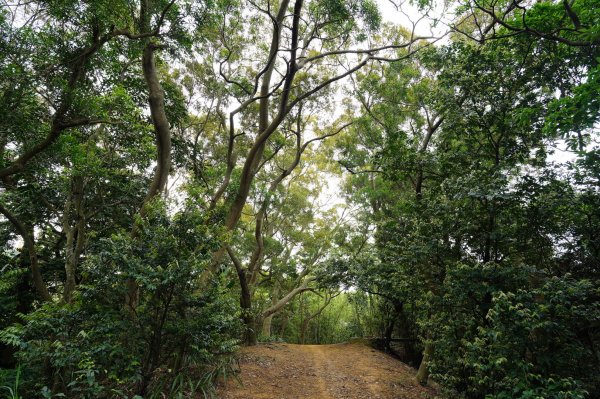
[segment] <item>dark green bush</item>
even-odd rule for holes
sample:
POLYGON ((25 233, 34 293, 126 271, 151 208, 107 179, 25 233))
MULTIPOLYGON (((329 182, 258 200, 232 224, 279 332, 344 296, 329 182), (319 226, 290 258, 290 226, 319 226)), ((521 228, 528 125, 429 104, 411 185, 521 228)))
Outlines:
POLYGON ((199 284, 199 277, 208 263, 215 248, 214 232, 206 226, 199 211, 187 210, 171 218, 158 208, 152 211, 148 221, 144 222, 134 239, 127 231, 96 243, 94 253, 83 264, 83 278, 73 304, 47 303, 23 317, 22 323, 9 327, 2 332, 2 341, 20 348, 17 355, 23 369, 22 390, 33 396, 64 394, 70 398, 128 397, 138 394, 148 397, 166 392, 173 396, 184 391, 201 390, 208 392, 218 370, 227 366, 229 357, 237 345, 238 312, 236 303, 227 293, 223 282, 226 276, 215 276, 207 287, 199 284), (125 306, 126 282, 133 278, 140 286, 140 302, 134 311, 125 306))
POLYGON ((532 279, 531 269, 521 267, 499 267, 493 264, 469 266, 462 264, 451 270, 445 281, 446 294, 441 298, 430 298, 442 311, 423 326, 433 332, 435 351, 432 367, 433 376, 447 388, 468 398, 492 398, 497 399, 520 398, 583 398, 597 395, 599 370, 595 361, 594 344, 600 320, 600 292, 598 286, 587 280, 575 280, 568 276, 532 279), (539 279, 539 285, 531 285, 539 279))

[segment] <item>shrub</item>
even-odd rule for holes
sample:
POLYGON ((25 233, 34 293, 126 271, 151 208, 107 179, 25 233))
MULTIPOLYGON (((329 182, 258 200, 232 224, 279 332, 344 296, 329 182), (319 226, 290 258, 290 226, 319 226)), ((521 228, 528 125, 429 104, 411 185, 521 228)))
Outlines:
POLYGON ((198 211, 188 209, 171 218, 157 206, 143 224, 136 238, 125 232, 96 243, 94 253, 83 264, 82 280, 73 304, 47 303, 23 317, 22 323, 3 330, 1 337, 4 342, 19 347, 18 358, 23 366, 23 389, 30 394, 43 392, 46 397, 62 393, 71 398, 127 397, 137 394, 152 397, 154 393, 168 391, 171 398, 184 391, 197 390, 209 391, 217 370, 223 370, 237 344, 238 312, 235 301, 228 294, 224 283, 226 276, 218 274, 208 286, 201 285, 199 277, 206 267, 215 248, 215 236, 198 211), (123 305, 127 284, 133 278, 140 286, 140 302, 133 313, 123 305))
POLYGON ((593 398, 599 392, 599 371, 595 357, 594 349, 600 318, 600 292, 598 286, 587 280, 572 279, 569 275, 561 278, 531 278, 527 268, 505 266, 501 268, 492 264, 471 266, 460 265, 450 271, 444 283, 445 296, 430 296, 429 305, 441 311, 422 324, 432 332, 435 351, 431 366, 433 377, 456 395, 460 392, 466 398, 512 398, 584 398, 588 392, 593 398))

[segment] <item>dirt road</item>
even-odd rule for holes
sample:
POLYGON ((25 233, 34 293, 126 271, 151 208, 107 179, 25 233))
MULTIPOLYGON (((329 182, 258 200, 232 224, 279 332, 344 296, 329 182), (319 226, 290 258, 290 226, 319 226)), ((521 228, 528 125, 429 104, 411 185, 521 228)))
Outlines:
POLYGON ((231 379, 219 391, 218 397, 224 399, 386 399, 439 398, 434 389, 421 387, 414 380, 415 371, 410 367, 387 355, 361 343, 348 343, 333 345, 313 345, 267 344, 242 349, 240 356, 241 373, 240 378, 243 385, 231 379))

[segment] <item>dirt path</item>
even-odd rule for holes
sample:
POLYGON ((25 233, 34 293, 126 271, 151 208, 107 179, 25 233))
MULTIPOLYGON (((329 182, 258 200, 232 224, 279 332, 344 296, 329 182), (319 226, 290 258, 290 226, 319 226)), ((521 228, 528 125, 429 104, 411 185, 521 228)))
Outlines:
POLYGON ((218 397, 222 399, 388 399, 438 398, 434 389, 422 387, 414 382, 415 371, 410 367, 387 355, 360 343, 348 343, 333 345, 313 345, 267 344, 242 349, 240 356, 241 372, 240 376, 243 386, 230 378, 225 386, 220 387, 218 397))

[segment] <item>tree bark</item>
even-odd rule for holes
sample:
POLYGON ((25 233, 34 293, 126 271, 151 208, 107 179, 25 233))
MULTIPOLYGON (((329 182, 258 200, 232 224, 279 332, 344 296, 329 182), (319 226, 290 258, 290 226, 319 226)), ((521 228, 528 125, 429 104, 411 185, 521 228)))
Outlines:
MULTIPOLYGON (((266 338, 270 338, 272 333, 271 328, 272 324, 272 320, 274 316, 274 314, 268 316, 263 318, 262 323, 262 335, 266 338)), ((279 284, 276 282, 272 291, 271 304, 272 306, 276 304, 279 300, 280 288, 279 284)))
POLYGON ((85 239, 85 216, 83 211, 84 181, 83 176, 74 176, 72 179, 72 191, 66 203, 63 218, 63 231, 66 237, 65 271, 66 276, 63 294, 63 300, 66 304, 72 302, 73 297, 73 293, 76 287, 76 272, 79 259, 82 252, 85 239), (74 226, 71 225, 71 208, 74 208, 75 222, 74 226))
MULTIPOLYGON (((279 7, 278 13, 274 22, 272 41, 270 45, 268 63, 261 83, 260 96, 262 97, 259 101, 259 133, 265 132, 269 125, 269 109, 270 99, 269 94, 271 82, 272 74, 274 70, 276 58, 279 47, 284 18, 285 18, 290 0, 282 0, 279 7)), ((266 141, 260 145, 252 163, 252 174, 255 174, 263 154, 266 141)))
POLYGON ((289 323, 289 317, 288 312, 284 311, 281 318, 281 323, 279 327, 279 336, 284 337, 289 323))
POLYGON ((242 315, 242 321, 244 325, 244 341, 247 346, 252 346, 257 344, 257 340, 256 327, 257 323, 252 311, 252 296, 248 281, 248 277, 245 269, 243 268, 241 263, 233 251, 231 247, 227 246, 225 248, 236 269, 236 270, 240 284, 240 304, 242 315))
POLYGON ((384 334, 384 347, 387 352, 393 352, 392 348, 391 347, 391 342, 395 325, 395 317, 388 322, 388 323, 385 329, 384 334))
MULTIPOLYGON (((294 7, 294 12, 292 25, 291 44, 291 51, 289 63, 289 70, 284 83, 277 114, 273 120, 265 126, 265 128, 259 132, 248 154, 241 174, 239 186, 229 212, 227 216, 225 225, 228 230, 233 230, 237 224, 241 216, 242 211, 248 197, 254 176, 256 166, 262 156, 262 152, 265 144, 271 135, 274 133, 291 109, 288 105, 288 101, 293 81, 298 69, 296 62, 299 28, 300 15, 303 4, 303 0, 296 0, 294 7)), ((275 26, 273 34, 277 43, 279 43, 281 32, 279 27, 275 26)), ((284 0, 282 4, 288 3, 284 0)))
POLYGON ((282 298, 275 304, 263 311, 261 316, 263 319, 276 313, 282 309, 286 304, 298 294, 307 291, 312 290, 312 288, 308 287, 309 283, 315 279, 312 278, 307 278, 302 284, 291 291, 282 298))
POLYGON ((152 183, 148 191, 140 212, 143 216, 145 206, 155 197, 163 191, 166 185, 171 165, 171 136, 170 127, 165 110, 164 95, 163 89, 159 81, 155 63, 154 52, 158 47, 152 43, 148 43, 144 51, 142 62, 144 76, 149 92, 149 105, 153 124, 155 129, 155 133, 157 149, 157 163, 152 183))
MULTIPOLYGON (((152 121, 155 131, 157 151, 157 164, 154 172, 154 176, 145 198, 140 208, 139 215, 143 218, 147 211, 147 207, 152 200, 162 192, 165 188, 170 169, 171 161, 171 134, 168 119, 165 111, 164 96, 164 91, 159 81, 154 58, 154 52, 158 47, 151 42, 148 42, 143 52, 142 63, 144 77, 148 88, 149 96, 148 98, 152 121)), ((139 284, 131 278, 127 283, 128 290, 125 300, 126 305, 133 311, 139 304, 139 284)), ((135 221, 131 235, 134 239, 139 232, 139 226, 135 221)), ((142 10, 144 15, 148 5, 142 0, 142 10)))
POLYGON ((271 329, 272 325, 272 320, 274 316, 275 315, 271 315, 264 318, 262 324, 262 336, 266 338, 270 338, 272 333, 271 329))
POLYGON ((242 320, 244 324, 245 329, 244 334, 244 341, 247 346, 253 346, 257 344, 256 321, 254 314, 253 316, 252 306, 251 295, 246 279, 244 275, 243 281, 247 283, 243 283, 241 292, 240 303, 242 314, 242 320))
POLYGON ((424 349, 423 353, 423 357, 416 375, 416 379, 418 383, 422 385, 426 385, 428 381, 429 375, 429 362, 433 353, 434 348, 432 343, 427 342, 424 349))
POLYGON ((23 223, 1 204, 0 205, 0 212, 10 221, 24 241, 24 245, 28 252, 32 276, 33 284, 40 298, 45 301, 51 302, 52 298, 49 292, 41 274, 33 233, 33 228, 28 230, 23 223))

